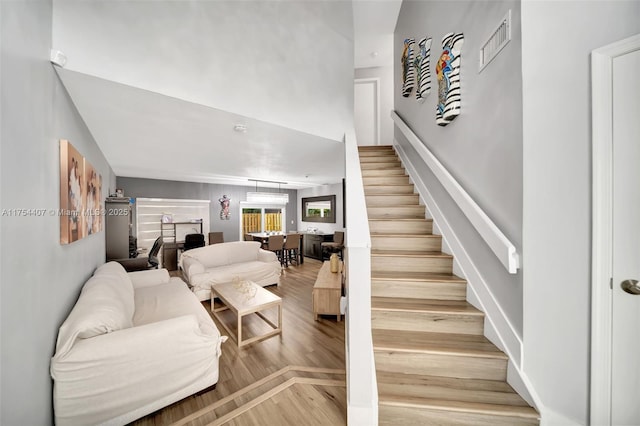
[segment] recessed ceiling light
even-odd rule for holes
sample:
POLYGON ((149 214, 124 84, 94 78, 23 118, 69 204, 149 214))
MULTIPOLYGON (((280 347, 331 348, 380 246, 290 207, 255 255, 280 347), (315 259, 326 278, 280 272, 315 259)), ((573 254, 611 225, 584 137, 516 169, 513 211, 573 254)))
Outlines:
POLYGON ((245 133, 247 132, 247 128, 245 125, 241 124, 235 124, 233 128, 235 132, 245 133))
POLYGON ((374 51, 370 53, 371 57, 376 58, 378 56, 378 52, 376 51, 374 51))

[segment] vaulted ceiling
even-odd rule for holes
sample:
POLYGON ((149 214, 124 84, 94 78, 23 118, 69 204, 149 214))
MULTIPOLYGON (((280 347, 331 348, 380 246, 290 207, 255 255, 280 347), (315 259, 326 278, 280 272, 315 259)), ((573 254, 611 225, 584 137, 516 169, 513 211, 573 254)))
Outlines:
POLYGON ((354 61, 364 66, 389 64, 392 36, 400 1, 370 2, 331 2, 310 0, 301 2, 273 1, 88 2, 81 0, 57 0, 54 5, 53 47, 66 55, 68 63, 57 71, 78 110, 117 176, 136 177, 247 185, 249 178, 287 182, 282 188, 302 188, 341 181, 344 173, 343 133, 353 122, 353 77, 354 61), (354 41, 354 27, 361 41, 354 41))

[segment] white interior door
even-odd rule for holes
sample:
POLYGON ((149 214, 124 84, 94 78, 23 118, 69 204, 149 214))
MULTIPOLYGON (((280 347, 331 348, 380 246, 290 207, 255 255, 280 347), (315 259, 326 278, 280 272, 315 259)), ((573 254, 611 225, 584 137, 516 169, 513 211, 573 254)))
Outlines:
POLYGON ((612 118, 613 136, 613 215, 612 264, 613 276, 612 309, 612 395, 611 425, 640 425, 640 293, 640 248, 640 78, 640 49, 613 59, 613 114, 612 118), (621 286, 625 281, 630 287, 626 292, 621 286))
POLYGON ((640 280, 640 122, 640 79, 640 34, 594 50, 592 54, 593 184, 592 286, 591 327, 591 406, 590 419, 592 425, 640 425, 640 407, 638 396, 640 389, 640 295, 632 293, 640 292, 635 280, 640 280), (621 287, 626 282, 627 292, 621 287))
POLYGON ((354 82, 354 115, 355 129, 358 145, 377 145, 380 143, 379 138, 379 79, 356 79, 354 82))

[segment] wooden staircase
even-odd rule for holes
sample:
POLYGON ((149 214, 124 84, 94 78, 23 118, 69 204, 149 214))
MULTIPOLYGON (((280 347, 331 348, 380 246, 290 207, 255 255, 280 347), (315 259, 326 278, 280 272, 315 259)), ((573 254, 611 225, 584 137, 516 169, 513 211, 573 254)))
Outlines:
POLYGON ((379 425, 539 425, 539 415, 506 382, 508 357, 483 336, 484 314, 466 302, 466 281, 453 274, 453 256, 441 252, 441 237, 432 233, 432 221, 425 218, 425 210, 393 148, 389 146, 358 147, 371 234, 372 331, 379 395, 379 425))

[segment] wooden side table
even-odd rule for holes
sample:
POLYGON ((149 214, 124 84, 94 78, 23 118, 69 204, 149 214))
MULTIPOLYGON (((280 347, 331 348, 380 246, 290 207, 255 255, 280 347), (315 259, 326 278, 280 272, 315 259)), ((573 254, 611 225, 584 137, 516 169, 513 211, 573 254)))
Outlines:
POLYGON ((312 299, 314 319, 318 321, 318 315, 322 314, 337 315, 337 321, 341 321, 340 300, 342 295, 343 261, 339 262, 339 271, 335 273, 330 272, 330 261, 325 261, 320 269, 312 291, 312 299))

